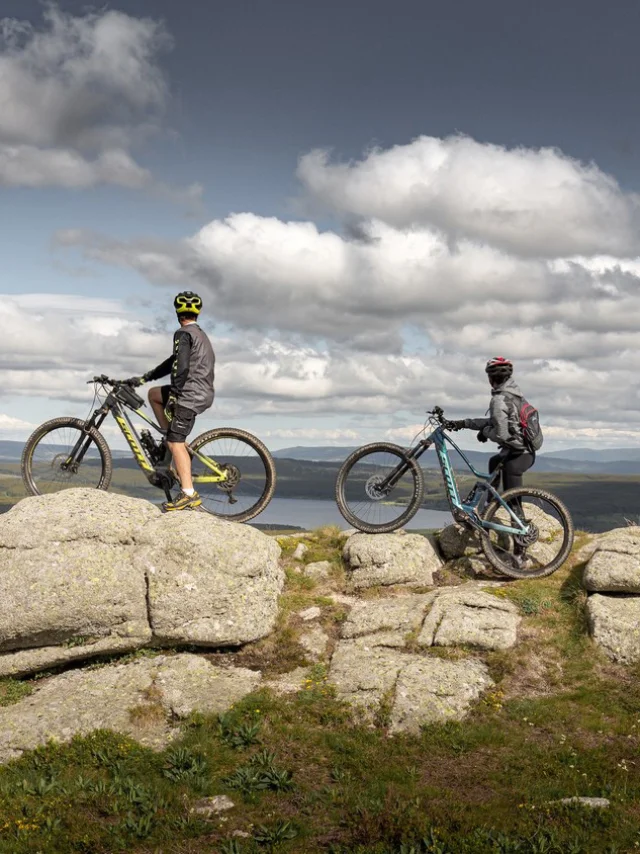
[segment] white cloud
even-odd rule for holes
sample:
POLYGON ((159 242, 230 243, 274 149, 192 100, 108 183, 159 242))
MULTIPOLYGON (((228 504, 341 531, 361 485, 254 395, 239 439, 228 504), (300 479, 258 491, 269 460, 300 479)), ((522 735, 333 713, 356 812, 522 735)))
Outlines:
POLYGON ((54 5, 45 6, 42 28, 37 29, 27 22, 7 18, 0 20, 0 185, 37 187, 54 186, 77 189, 112 183, 131 189, 155 190, 183 201, 197 201, 201 189, 196 185, 186 190, 173 190, 154 180, 148 171, 136 163, 130 152, 134 147, 159 130, 168 94, 167 84, 157 62, 160 52, 171 45, 169 36, 157 20, 138 18, 113 10, 89 12, 80 17, 67 14, 54 5))
MULTIPOLYGON (((509 151, 463 139, 416 143, 368 155, 358 164, 338 168, 316 159, 304 161, 308 186, 312 176, 327 181, 335 208, 364 217, 355 230, 323 231, 314 223, 239 213, 210 223, 188 239, 171 243, 145 239, 123 242, 76 230, 58 235, 61 246, 79 247, 89 260, 135 269, 150 282, 192 288, 203 293, 206 316, 233 329, 217 346, 218 406, 238 415, 248 412, 280 419, 293 415, 350 417, 354 431, 374 422, 402 431, 438 403, 453 417, 484 414, 489 397, 483 362, 497 352, 514 358, 523 391, 540 409, 545 427, 578 432, 595 427, 607 442, 607 430, 640 437, 640 329, 640 257, 634 254, 636 201, 594 166, 583 166, 555 151, 509 151), (406 175, 418 175, 425 186, 438 185, 434 202, 418 201, 403 220, 411 182, 406 175), (517 207, 528 215, 509 217, 504 213, 517 207)), ((311 188, 322 197, 322 183, 311 188)))
POLYGON ((585 165, 553 148, 532 149, 483 144, 463 135, 444 139, 422 136, 407 145, 399 145, 386 150, 374 149, 358 162, 331 164, 328 151, 316 150, 301 158, 298 174, 312 198, 343 214, 366 218, 378 218, 399 229, 420 225, 438 229, 452 236, 468 236, 524 256, 553 258, 581 253, 621 254, 638 251, 638 196, 623 193, 615 180, 592 164, 585 165))
POLYGON ((287 439, 299 442, 311 442, 316 443, 320 442, 331 445, 341 445, 347 443, 353 443, 361 440, 361 434, 357 431, 349 429, 296 428, 285 429, 280 428, 272 430, 267 430, 261 435, 266 439, 274 438, 279 439, 287 439))
POLYGON ((0 439, 21 440, 27 437, 34 430, 37 425, 21 419, 4 413, 0 413, 0 439))

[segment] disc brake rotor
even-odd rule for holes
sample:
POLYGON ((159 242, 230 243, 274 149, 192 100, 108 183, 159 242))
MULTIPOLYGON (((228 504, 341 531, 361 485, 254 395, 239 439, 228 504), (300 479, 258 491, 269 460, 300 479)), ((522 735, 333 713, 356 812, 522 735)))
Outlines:
POLYGON ((77 464, 73 466, 65 468, 62 468, 63 464, 69 459, 69 454, 59 453, 52 458, 51 463, 51 467, 52 469, 61 471, 68 474, 72 474, 77 472, 77 464))
POLYGON ((368 497, 374 501, 378 501, 384 498, 388 494, 386 489, 381 486, 385 479, 384 475, 372 475, 366 482, 365 487, 365 491, 368 497))

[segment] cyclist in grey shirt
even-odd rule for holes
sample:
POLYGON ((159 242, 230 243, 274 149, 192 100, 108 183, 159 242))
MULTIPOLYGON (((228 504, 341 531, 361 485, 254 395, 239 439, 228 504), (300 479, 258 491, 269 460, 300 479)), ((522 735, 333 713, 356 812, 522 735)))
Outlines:
POLYGON ((129 382, 135 386, 171 375, 171 384, 151 388, 148 397, 160 426, 167 431, 166 438, 181 485, 181 493, 174 501, 163 503, 164 511, 182 510, 199 506, 202 500, 193 487, 190 456, 185 444, 187 437, 193 428, 196 416, 212 406, 214 398, 215 355, 209 338, 196 322, 202 308, 202 300, 197 294, 187 291, 175 296, 174 304, 180 327, 174 334, 172 355, 155 368, 142 376, 132 378, 129 382))

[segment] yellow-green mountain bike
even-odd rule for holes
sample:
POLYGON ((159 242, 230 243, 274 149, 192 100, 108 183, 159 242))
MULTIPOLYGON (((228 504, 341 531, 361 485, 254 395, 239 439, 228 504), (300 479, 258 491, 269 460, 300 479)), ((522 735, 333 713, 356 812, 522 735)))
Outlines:
MULTIPOLYGON (((23 480, 29 493, 33 495, 45 494, 72 487, 109 488, 113 472, 113 456, 99 428, 111 412, 127 442, 136 462, 151 485, 163 489, 168 500, 172 500, 172 493, 179 485, 171 464, 171 456, 166 449, 163 430, 142 411, 144 401, 129 384, 102 376, 91 379, 100 404, 87 420, 70 417, 55 418, 44 423, 35 430, 24 447, 21 464, 23 480), (161 436, 160 441, 155 440, 149 429, 137 431, 128 412, 133 412, 161 436)), ((276 480, 274 461, 261 441, 246 431, 234 428, 218 428, 203 433, 186 445, 191 453, 194 485, 202 499, 201 509, 232 521, 248 521, 260 513, 273 497, 276 480)))

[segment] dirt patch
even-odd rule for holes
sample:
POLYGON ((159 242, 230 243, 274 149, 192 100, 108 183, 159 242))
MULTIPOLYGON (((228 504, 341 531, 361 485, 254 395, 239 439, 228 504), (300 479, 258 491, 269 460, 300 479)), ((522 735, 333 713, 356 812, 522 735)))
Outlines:
POLYGON ((553 654, 552 650, 546 649, 543 654, 530 649, 527 654, 519 656, 516 660, 513 671, 501 682, 500 686, 506 700, 514 698, 534 698, 553 695, 558 692, 562 677, 562 663, 559 656, 553 654))

